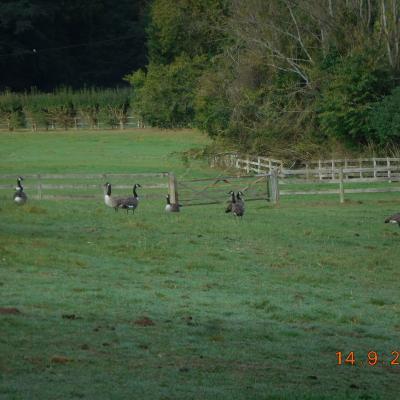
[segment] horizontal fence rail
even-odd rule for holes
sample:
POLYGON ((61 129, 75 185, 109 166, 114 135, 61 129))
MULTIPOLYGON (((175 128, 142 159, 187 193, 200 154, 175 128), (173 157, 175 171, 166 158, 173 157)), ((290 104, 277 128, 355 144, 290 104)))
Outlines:
MULTIPOLYGON (((83 118, 77 117, 72 117, 68 123, 68 129, 73 130, 73 129, 77 130, 82 129, 88 130, 121 129, 144 128, 150 127, 144 124, 144 122, 136 117, 132 116, 128 116, 123 123, 116 123, 112 124, 103 122, 97 122, 95 127, 83 118)), ((35 130, 57 130, 61 129, 64 130, 65 128, 62 124, 58 123, 54 120, 50 120, 50 122, 47 126, 39 124, 35 130)), ((16 131, 23 130, 34 130, 33 128, 35 125, 30 118, 26 118, 26 128, 19 128, 15 129, 16 131)), ((6 122, 0 121, 0 131, 8 131, 10 130, 6 122)))
MULTIPOLYGON (((172 172, 128 174, 130 173, 80 174, 76 173, 64 174, 54 173, 32 174, 25 174, 23 183, 24 189, 29 198, 41 200, 63 200, 74 199, 78 200, 101 199, 104 194, 104 182, 111 182, 114 196, 127 196, 132 194, 133 183, 141 183, 141 188, 139 194, 140 198, 165 200, 165 195, 169 192, 172 204, 176 202, 185 206, 215 204, 220 204, 229 201, 229 192, 232 190, 236 192, 242 191, 246 201, 266 200, 276 205, 280 200, 280 196, 307 195, 338 195, 340 202, 344 202, 345 194, 360 193, 373 193, 400 192, 400 185, 394 183, 387 187, 377 187, 345 188, 345 174, 352 168, 338 168, 330 171, 332 175, 331 179, 327 180, 296 178, 296 176, 303 175, 306 170, 292 170, 283 178, 285 169, 272 168, 270 173, 266 174, 241 175, 237 176, 222 176, 211 178, 202 178, 187 180, 178 180, 172 172), (336 188, 327 188, 322 184, 337 184, 336 188), (296 188, 296 184, 300 183, 301 187, 296 188)), ((17 176, 13 174, 1 174, 0 179, 0 198, 6 198, 11 201, 15 189, 17 176)), ((364 182, 357 179, 353 179, 346 182, 364 182)))
MULTIPOLYGON (((66 174, 49 173, 41 174, 23 174, 24 179, 23 184, 24 190, 27 194, 29 198, 41 200, 88 199, 101 198, 104 194, 104 184, 107 182, 112 183, 113 195, 119 196, 123 195, 126 196, 131 195, 133 186, 136 182, 141 184, 140 197, 151 199, 156 198, 160 198, 168 192, 168 172, 162 172, 160 173, 143 173, 131 174, 127 173, 83 174, 74 173, 66 174), (163 193, 158 193, 162 189, 163 193), (146 193, 147 189, 151 191, 146 193)), ((2 174, 0 177, 0 196, 3 198, 11 198, 15 190, 17 176, 14 174, 2 174)))
POLYGON ((279 160, 274 159, 260 156, 243 156, 236 153, 222 153, 210 157, 209 161, 210 167, 225 167, 234 168, 245 171, 248 175, 251 171, 258 174, 268 174, 272 169, 277 168, 283 168, 283 162, 279 160))
POLYGON ((285 167, 284 162, 276 159, 258 156, 241 155, 237 153, 224 153, 215 155, 210 158, 209 162, 212 167, 224 167, 236 169, 249 173, 266 174, 271 173, 272 169, 277 169, 281 180, 289 179, 291 180, 295 178, 310 181, 330 181, 337 184, 339 177, 339 171, 342 171, 344 181, 362 182, 377 181, 400 181, 400 158, 388 157, 383 157, 351 159, 320 160, 303 162, 293 162, 290 168, 285 167))

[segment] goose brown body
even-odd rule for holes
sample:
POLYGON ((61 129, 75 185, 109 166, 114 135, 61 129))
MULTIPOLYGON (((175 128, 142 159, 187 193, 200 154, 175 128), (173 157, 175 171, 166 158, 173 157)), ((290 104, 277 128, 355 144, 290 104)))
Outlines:
POLYGON ((135 210, 136 210, 139 204, 139 198, 136 191, 137 187, 138 188, 142 186, 139 184, 135 184, 133 187, 133 196, 126 197, 121 199, 119 204, 118 207, 124 209, 126 209, 127 213, 128 213, 131 209, 133 214, 135 210))
POLYGON ((243 217, 245 211, 244 200, 240 196, 244 194, 242 192, 238 192, 236 196, 232 190, 231 192, 227 193, 231 195, 231 199, 228 205, 225 210, 226 213, 232 212, 232 214, 236 216, 243 217))
POLYGON ((118 209, 121 203, 122 199, 117 197, 118 198, 113 197, 111 193, 112 191, 112 187, 110 183, 106 183, 104 186, 105 189, 104 198, 105 205, 109 207, 114 208, 115 211, 118 211, 118 209))
POLYGON ((180 212, 180 204, 175 203, 171 203, 170 200, 170 196, 169 193, 166 197, 166 201, 167 203, 165 207, 165 211, 168 212, 180 212))

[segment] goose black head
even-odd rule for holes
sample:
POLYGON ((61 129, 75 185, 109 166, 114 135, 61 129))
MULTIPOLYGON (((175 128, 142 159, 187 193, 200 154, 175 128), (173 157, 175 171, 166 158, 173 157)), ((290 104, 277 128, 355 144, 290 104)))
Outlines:
POLYGON ((23 177, 19 176, 17 179, 17 185, 16 190, 18 190, 22 191, 23 189, 22 184, 21 186, 21 182, 25 179, 23 177))
POLYGON ((136 190, 137 188, 141 188, 141 186, 142 185, 138 184, 135 183, 133 187, 133 193, 134 197, 138 198, 136 197, 138 197, 137 194, 136 190))
POLYGON ((245 196, 244 195, 242 191, 238 191, 236 196, 239 200, 241 197, 241 196, 245 196))
POLYGON ((106 189, 106 193, 109 197, 111 194, 111 184, 107 182, 104 185, 105 191, 106 189))
POLYGON ((234 191, 229 191, 228 194, 231 195, 231 199, 232 203, 235 203, 236 202, 235 193, 234 191))
POLYGON ((168 193, 166 196, 166 200, 167 204, 170 204, 170 196, 168 193))

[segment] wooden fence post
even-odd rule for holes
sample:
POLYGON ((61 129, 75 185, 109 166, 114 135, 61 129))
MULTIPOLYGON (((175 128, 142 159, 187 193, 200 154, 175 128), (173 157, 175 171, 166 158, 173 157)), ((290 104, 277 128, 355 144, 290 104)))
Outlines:
POLYGON ((41 200, 42 200, 42 186, 40 174, 37 175, 38 183, 37 187, 38 191, 38 199, 41 200))
POLYGON ((387 169, 388 167, 387 176, 390 183, 391 181, 391 164, 389 159, 387 156, 387 169))
POLYGON ((173 172, 169 172, 169 178, 168 185, 169 189, 170 201, 172 204, 177 204, 179 203, 178 196, 177 184, 177 180, 174 173, 173 172))
POLYGON ((339 171, 339 187, 340 203, 343 204, 344 202, 344 193, 343 176, 343 168, 340 168, 339 171))
POLYGON ((322 168, 321 164, 321 160, 318 160, 318 164, 319 176, 319 180, 322 180, 322 175, 321 168, 322 168))
POLYGON ((273 168, 270 174, 270 187, 271 193, 270 198, 272 203, 277 204, 279 203, 279 197, 280 199, 279 190, 278 171, 276 168, 273 168))

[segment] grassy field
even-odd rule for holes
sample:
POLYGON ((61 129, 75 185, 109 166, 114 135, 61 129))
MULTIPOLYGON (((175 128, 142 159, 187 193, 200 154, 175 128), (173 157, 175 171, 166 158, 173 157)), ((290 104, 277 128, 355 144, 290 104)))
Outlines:
POLYGON ((201 171, 202 164, 196 163, 189 168, 182 163, 178 153, 191 148, 200 148, 209 142, 204 135, 185 130, 177 131, 165 131, 135 130, 133 131, 107 131, 103 132, 83 131, 33 133, 0 133, 0 139, 1 149, 0 170, 11 173, 35 172, 70 173, 129 173, 174 171, 179 175, 183 174, 193 176, 199 174, 204 175, 208 171, 201 171))
MULTIPOLYGON (((14 206, 9 199, 0 199, 0 399, 378 399, 397 398, 400 365, 390 365, 393 351, 400 351, 400 331, 398 285, 400 278, 400 228, 383 223, 384 216, 400 210, 399 193, 349 195, 347 203, 340 205, 336 196, 284 197, 279 208, 262 201, 248 203, 245 217, 241 222, 224 213, 222 205, 183 208, 180 214, 166 214, 160 201, 143 201, 134 216, 106 208, 101 201, 31 201, 23 207, 14 206), (338 351, 345 353, 355 351, 356 365, 336 365, 338 351), (369 350, 379 354, 379 364, 370 367, 366 362, 369 350), (15 307, 21 312, 4 315, 4 309, 15 307)), ((174 152, 204 145, 208 141, 202 135, 189 132, 135 132, 10 134, 0 134, 0 166, 2 173, 55 172, 136 172, 174 170, 181 177, 218 175, 200 162, 184 165, 174 152)))

